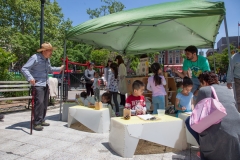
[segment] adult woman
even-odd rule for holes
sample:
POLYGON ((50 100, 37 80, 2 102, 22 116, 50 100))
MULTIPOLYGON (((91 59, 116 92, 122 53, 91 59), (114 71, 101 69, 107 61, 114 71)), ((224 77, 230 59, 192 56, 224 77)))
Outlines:
POLYGON ((111 60, 108 60, 108 62, 105 68, 104 69, 104 81, 107 88, 108 88, 112 73, 110 66, 112 62, 111 60))
POLYGON ((93 70, 94 66, 94 63, 89 63, 89 68, 85 70, 84 76, 85 74, 86 87, 87 95, 89 96, 91 93, 91 96, 94 95, 93 89, 92 86, 94 79, 94 74, 95 70, 93 70))
POLYGON ((236 106, 236 102, 234 99, 233 93, 224 86, 218 85, 218 79, 216 74, 211 72, 205 72, 201 74, 200 73, 199 78, 200 82, 203 87, 200 88, 196 101, 196 103, 206 98, 210 97, 214 98, 210 86, 212 86, 215 90, 219 100, 226 109, 227 115, 228 116, 224 117, 220 123, 213 125, 201 133, 200 133, 198 138, 197 133, 189 128, 189 117, 186 121, 187 128, 191 130, 188 130, 193 134, 197 141, 199 137, 199 139, 201 158, 203 160, 207 159, 210 160, 239 160, 240 156, 240 126, 239 128, 240 120, 240 115, 237 110, 235 104, 236 106))
POLYGON ((118 70, 119 84, 118 89, 120 93, 120 96, 121 100, 120 105, 125 106, 125 103, 126 99, 125 94, 127 93, 126 82, 125 78, 127 75, 126 68, 124 64, 124 59, 123 61, 122 56, 118 55, 117 57, 116 55, 115 61, 117 62, 118 66, 118 70))

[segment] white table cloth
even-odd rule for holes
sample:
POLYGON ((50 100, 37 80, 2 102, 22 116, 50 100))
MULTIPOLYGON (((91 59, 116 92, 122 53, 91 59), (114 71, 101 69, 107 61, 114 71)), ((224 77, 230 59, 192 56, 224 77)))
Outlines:
MULTIPOLYGON (((186 132, 185 135, 186 133, 187 143, 195 146, 199 146, 196 140, 188 130, 186 126, 184 125, 185 131, 186 132)), ((178 117, 184 121, 184 123, 185 125, 185 121, 190 115, 186 113, 180 113, 179 112, 178 117)))
POLYGON ((69 108, 68 119, 68 127, 72 126, 70 125, 78 121, 93 131, 99 133, 105 133, 109 132, 110 124, 110 119, 109 110, 108 108, 104 108, 100 110, 95 110, 94 108, 90 108, 82 106, 74 106, 69 108))
POLYGON ((146 121, 142 120, 136 116, 132 116, 130 120, 125 120, 121 117, 111 118, 111 124, 109 138, 109 144, 112 149, 117 153, 123 157, 128 158, 132 158, 136 149, 139 139, 141 139, 156 143, 181 150, 187 149, 186 136, 183 122, 181 119, 165 115, 162 120, 150 121, 146 121))

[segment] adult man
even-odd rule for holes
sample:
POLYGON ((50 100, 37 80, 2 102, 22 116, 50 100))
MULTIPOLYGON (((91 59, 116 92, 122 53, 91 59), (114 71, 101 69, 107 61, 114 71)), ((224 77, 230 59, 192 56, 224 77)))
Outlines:
POLYGON ((48 73, 50 73, 54 71, 60 71, 64 69, 64 64, 60 67, 52 67, 49 59, 52 55, 52 53, 54 49, 50 43, 43 43, 40 49, 38 49, 36 54, 32 55, 25 65, 22 68, 22 72, 28 81, 31 83, 32 87, 32 94, 34 98, 34 124, 33 128, 38 131, 40 131, 44 128, 41 126, 49 126, 50 124, 45 122, 45 117, 46 115, 49 98, 48 76, 48 73))
POLYGON ((232 82, 234 81, 235 83, 236 99, 238 112, 240 112, 240 95, 239 97, 240 93, 240 51, 239 53, 235 53, 231 58, 232 69, 233 71, 233 77, 231 73, 230 67, 228 68, 227 79, 227 86, 230 90, 232 87, 232 82), (232 79, 233 78, 235 79, 232 79))
POLYGON ((192 72, 192 78, 191 78, 193 82, 193 87, 191 92, 193 93, 197 90, 199 89, 200 85, 200 80, 199 82, 198 77, 202 72, 206 71, 210 71, 210 69, 208 61, 206 58, 200 55, 198 55, 198 49, 194 46, 189 46, 185 49, 186 59, 184 60, 183 67, 183 73, 181 73, 178 71, 174 69, 175 73, 179 75, 182 78, 188 75, 188 70, 190 69, 192 72))

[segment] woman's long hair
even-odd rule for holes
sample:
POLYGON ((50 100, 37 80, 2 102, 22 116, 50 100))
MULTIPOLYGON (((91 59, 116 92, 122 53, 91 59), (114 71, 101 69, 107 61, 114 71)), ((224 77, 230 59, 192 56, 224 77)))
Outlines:
POLYGON ((118 77, 118 65, 115 63, 111 63, 110 68, 113 70, 115 78, 116 80, 118 77))
POLYGON ((105 68, 111 67, 107 65, 110 65, 108 63, 111 62, 112 64, 112 60, 108 60, 107 64, 106 64, 105 68))
POLYGON ((202 73, 201 73, 198 78, 201 83, 203 83, 204 80, 208 85, 217 84, 218 84, 218 80, 217 75, 213 72, 207 71, 202 73))
POLYGON ((162 83, 162 79, 159 75, 158 72, 160 68, 161 70, 161 67, 159 63, 153 63, 151 66, 151 70, 154 74, 154 78, 153 79, 155 83, 155 86, 163 84, 162 83))
POLYGON ((118 67, 122 62, 124 65, 124 61, 122 57, 122 56, 119 55, 115 58, 118 59, 118 67))

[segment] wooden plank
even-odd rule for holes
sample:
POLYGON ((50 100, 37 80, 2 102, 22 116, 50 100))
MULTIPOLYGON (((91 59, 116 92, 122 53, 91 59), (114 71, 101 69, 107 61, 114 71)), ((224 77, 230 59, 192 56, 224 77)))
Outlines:
POLYGON ((20 88, 29 87, 32 85, 28 84, 24 84, 14 85, 1 85, 0 83, 0 88, 13 88, 11 87, 20 88))
POLYGON ((22 83, 23 84, 30 83, 27 81, 0 81, 0 84, 11 84, 18 83, 16 84, 22 83))
POLYGON ((23 89, 0 89, 0 92, 9 92, 22 91, 29 91, 29 88, 25 88, 23 89))
POLYGON ((0 98, 0 101, 15 100, 19 100, 32 99, 32 96, 24 96, 22 97, 10 97, 4 98, 0 98))

